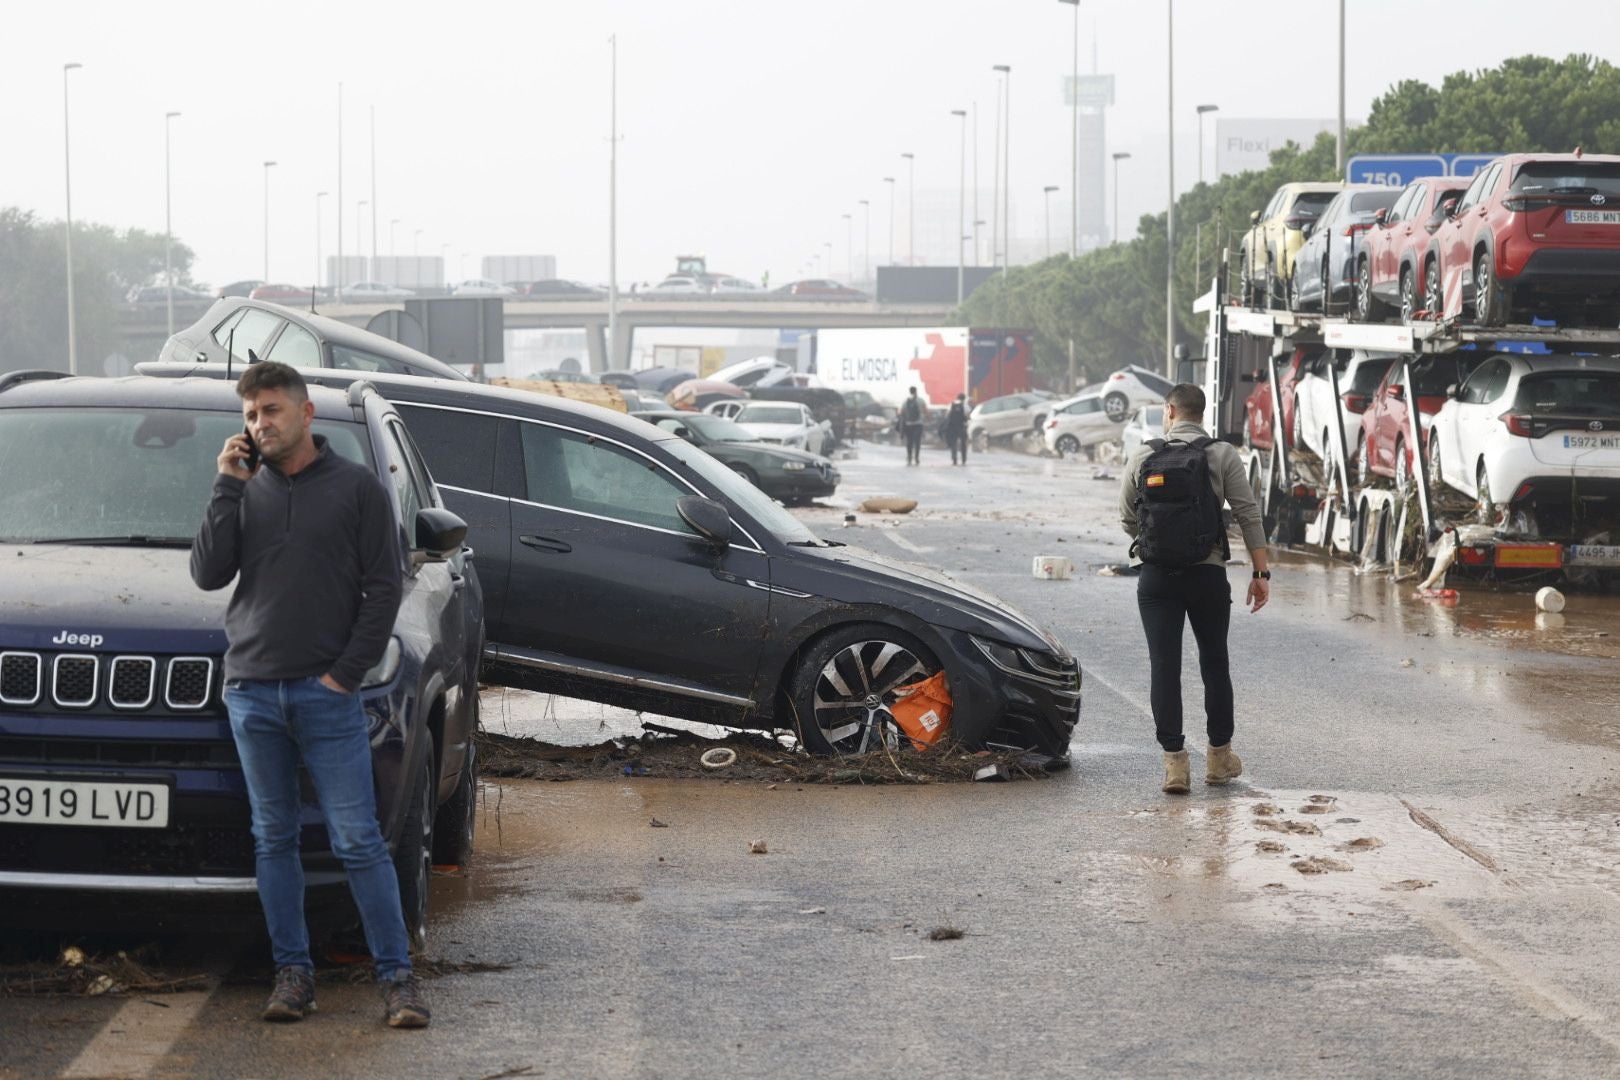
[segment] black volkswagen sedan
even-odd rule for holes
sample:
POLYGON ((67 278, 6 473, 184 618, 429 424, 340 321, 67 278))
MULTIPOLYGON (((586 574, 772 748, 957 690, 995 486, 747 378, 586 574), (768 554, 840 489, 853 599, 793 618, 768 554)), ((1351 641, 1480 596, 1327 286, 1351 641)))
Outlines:
MULTIPOLYGON (((967 745, 1028 749, 1063 759, 1080 709, 1080 670, 1074 657, 1056 637, 997 599, 933 571, 824 539, 710 455, 670 432, 611 410, 550 396, 462 382, 381 375, 367 378, 404 418, 450 509, 466 521, 487 606, 483 680, 735 727, 795 730, 806 747, 824 753, 863 752, 897 740, 891 708, 899 689, 944 669, 954 705, 954 736, 967 745)), ((304 373, 310 382, 344 386, 355 374, 323 369, 304 373)), ((153 364, 139 368, 155 375, 171 366, 153 364)))
POLYGON ((701 449, 771 497, 789 506, 803 504, 834 493, 841 478, 837 469, 828 458, 796 449, 767 443, 731 420, 707 414, 673 410, 636 412, 632 415, 686 440, 701 449))

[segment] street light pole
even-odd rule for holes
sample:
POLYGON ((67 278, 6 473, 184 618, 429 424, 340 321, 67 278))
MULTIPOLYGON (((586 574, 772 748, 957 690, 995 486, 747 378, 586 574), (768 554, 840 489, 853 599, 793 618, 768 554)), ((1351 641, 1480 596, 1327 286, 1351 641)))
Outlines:
MULTIPOLYGON (((358 200, 356 212, 356 252, 364 252, 363 231, 366 208, 370 205, 369 200, 358 200)), ((370 267, 368 263, 366 280, 371 280, 370 267)))
POLYGON ((1048 260, 1051 256, 1050 213, 1050 195, 1060 189, 1056 186, 1047 186, 1043 188, 1045 216, 1045 256, 1048 260))
POLYGON ((1114 201, 1113 226, 1113 242, 1119 242, 1119 179, 1119 161, 1131 158, 1130 152, 1117 152, 1112 154, 1112 159, 1114 163, 1113 191, 1114 201))
POLYGON ((1204 181, 1204 165, 1205 161, 1204 140, 1204 119, 1206 114, 1218 111, 1218 106, 1213 104, 1203 104, 1196 107, 1198 127, 1198 182, 1200 186, 1204 181))
POLYGON ((1072 79, 1070 91, 1071 97, 1071 199, 1072 205, 1070 258, 1078 257, 1079 176, 1078 168, 1078 91, 1079 23, 1080 0, 1060 0, 1061 3, 1074 4, 1073 58, 1072 79))
POLYGON ((315 280, 315 286, 318 290, 323 283, 322 250, 322 199, 328 196, 328 191, 318 191, 315 197, 316 223, 316 242, 317 272, 315 280))
POLYGON ((375 128, 375 106, 371 105, 369 110, 370 150, 370 178, 371 198, 369 202, 371 209, 371 256, 368 268, 368 278, 377 279, 377 222, 375 128))
POLYGON ((998 265, 1002 242, 1000 212, 1001 203, 1002 141, 1002 126, 1003 112, 1002 108, 1003 88, 1003 81, 998 77, 996 87, 996 93, 991 210, 991 239, 990 264, 993 269, 998 265))
POLYGON ((1175 374, 1173 357, 1175 324, 1174 301, 1174 268, 1175 258, 1174 235, 1175 194, 1174 171, 1174 67, 1173 0, 1167 0, 1167 107, 1168 137, 1167 181, 1168 191, 1167 214, 1167 249, 1165 349, 1166 375, 1173 379, 1175 374))
POLYGON ((1345 82, 1346 62, 1345 17, 1346 9, 1345 0, 1339 0, 1338 20, 1339 24, 1338 87, 1338 105, 1336 151, 1336 174, 1342 177, 1345 171, 1346 136, 1345 82))
POLYGON ((950 114, 960 119, 959 210, 955 231, 958 235, 957 306, 960 307, 964 299, 965 260, 964 229, 966 214, 966 189, 967 177, 966 162, 967 132, 967 110, 955 109, 950 114))
POLYGON ((882 177, 883 182, 889 186, 890 197, 889 218, 889 230, 888 263, 891 267, 895 265, 895 186, 896 182, 894 177, 882 177))
POLYGON ((907 161, 908 167, 908 258, 907 265, 915 266, 915 214, 914 153, 905 152, 900 155, 907 161))
POLYGON ((975 266, 980 264, 978 216, 979 210, 979 146, 977 132, 977 100, 972 103, 971 115, 972 131, 972 216, 971 238, 973 261, 975 266))
POLYGON ((335 200, 336 204, 336 267, 334 279, 334 298, 340 300, 342 290, 345 284, 345 272, 343 252, 343 119, 343 84, 340 80, 338 84, 337 109, 337 179, 335 200))
POLYGON ((269 181, 270 169, 278 163, 272 160, 263 161, 264 193, 264 252, 263 279, 267 284, 270 280, 269 265, 270 216, 269 207, 269 181))
POLYGON ((165 113, 165 265, 167 333, 172 338, 174 331, 172 252, 172 213, 170 153, 172 119, 181 115, 178 111, 170 111, 165 113))
POLYGON ((870 202, 866 199, 860 199, 859 204, 863 209, 864 227, 863 244, 863 283, 872 284, 870 252, 870 202))
POLYGON ((853 285, 853 214, 844 212, 841 216, 846 225, 846 284, 853 285))
POLYGON ((609 283, 606 369, 612 370, 617 350, 618 316, 618 289, 616 267, 617 243, 616 229, 617 189, 617 56, 616 34, 610 36, 610 151, 609 200, 609 283))
POLYGON ((66 264, 68 357, 69 373, 76 375, 78 371, 76 345, 76 320, 72 250, 71 171, 71 150, 68 81, 68 73, 83 66, 79 62, 71 62, 63 64, 64 117, 64 154, 66 203, 65 230, 65 250, 66 264))
POLYGON ((1002 266, 1004 270, 1010 265, 1011 238, 1010 203, 1010 65, 995 65, 995 69, 1005 73, 1005 92, 1003 96, 1003 107, 1004 111, 1001 191, 1002 201, 1002 237, 1003 241, 1002 266))

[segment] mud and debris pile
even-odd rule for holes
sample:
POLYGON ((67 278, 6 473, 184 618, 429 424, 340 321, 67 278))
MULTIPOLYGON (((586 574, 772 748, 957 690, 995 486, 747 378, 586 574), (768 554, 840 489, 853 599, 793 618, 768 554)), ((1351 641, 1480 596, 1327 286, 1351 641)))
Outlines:
POLYGON ((903 746, 843 757, 820 757, 789 748, 763 734, 739 732, 718 740, 668 729, 586 746, 565 746, 486 731, 479 735, 479 768, 485 777, 560 781, 622 777, 697 778, 806 784, 913 784, 970 782, 988 766, 999 766, 998 779, 1037 779, 1050 774, 1050 759, 1018 752, 970 751, 942 744, 922 753, 903 746), (719 769, 703 764, 707 752, 717 749, 733 750, 736 760, 719 769))
POLYGON ((66 946, 53 961, 38 960, 0 965, 0 998, 22 996, 96 996, 106 994, 159 994, 201 989, 208 984, 208 976, 201 974, 181 975, 163 971, 151 966, 151 958, 142 950, 118 951, 107 956, 89 953, 77 946, 66 946))

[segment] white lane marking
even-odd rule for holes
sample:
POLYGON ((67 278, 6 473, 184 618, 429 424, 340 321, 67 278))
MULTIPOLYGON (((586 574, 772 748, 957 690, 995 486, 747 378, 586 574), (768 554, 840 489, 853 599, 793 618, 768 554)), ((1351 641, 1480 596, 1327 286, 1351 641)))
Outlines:
POLYGON ((897 531, 885 530, 883 534, 898 546, 915 554, 925 554, 933 552, 934 548, 929 546, 919 545, 902 536, 897 531))
POLYGON ((148 1076, 163 1060, 173 1045, 212 996, 215 988, 202 991, 186 992, 129 1000, 113 1015, 60 1075, 65 1078, 117 1077, 124 1078, 142 1078, 148 1076))

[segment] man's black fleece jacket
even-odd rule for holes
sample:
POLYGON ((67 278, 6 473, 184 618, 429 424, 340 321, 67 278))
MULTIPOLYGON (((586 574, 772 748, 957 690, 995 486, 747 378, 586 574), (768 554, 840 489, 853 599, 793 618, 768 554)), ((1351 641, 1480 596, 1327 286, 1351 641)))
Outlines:
POLYGON ((365 673, 383 657, 402 596, 402 557, 397 526, 386 489, 370 469, 334 454, 322 436, 315 436, 319 456, 308 466, 289 478, 267 462, 247 481, 219 473, 201 528, 193 543, 190 564, 193 581, 204 590, 217 590, 240 576, 227 611, 225 673, 227 679, 285 680, 329 674, 349 691, 360 689, 365 673))

